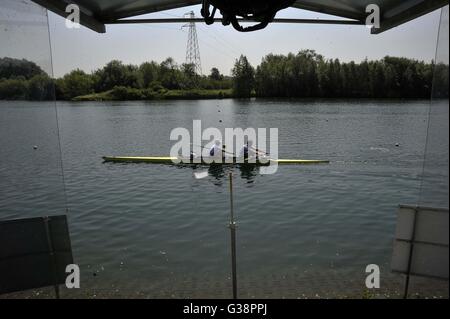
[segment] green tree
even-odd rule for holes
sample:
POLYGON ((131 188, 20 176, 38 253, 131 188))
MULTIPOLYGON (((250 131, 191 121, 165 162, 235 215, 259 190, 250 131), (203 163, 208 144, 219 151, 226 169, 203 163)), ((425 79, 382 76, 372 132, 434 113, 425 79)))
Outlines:
POLYGON ((223 80, 224 77, 217 68, 212 68, 210 72, 209 78, 214 81, 219 81, 223 80))
POLYGON ((371 62, 370 71, 370 96, 375 98, 382 97, 386 94, 385 89, 385 71, 384 67, 381 62, 376 61, 372 63, 371 62))
POLYGON ((183 89, 192 89, 198 87, 199 81, 199 77, 196 72, 196 69, 195 64, 188 64, 184 63, 186 64, 182 64, 181 68, 180 87, 183 89))
POLYGON ((433 91, 433 97, 436 98, 448 98, 449 96, 449 66, 442 63, 439 63, 434 66, 434 74, 432 77, 434 78, 434 82, 435 84, 432 89, 433 91))
POLYGON ((235 96, 240 97, 250 97, 255 86, 255 71, 245 56, 241 55, 239 59, 235 63, 234 67, 232 71, 233 81, 233 92, 235 96))
POLYGON ((17 59, 6 57, 0 59, 0 79, 3 78, 7 79, 14 78, 19 78, 30 79, 34 76, 45 73, 36 63, 23 59, 17 59))
POLYGON ((139 67, 139 76, 140 86, 144 88, 148 88, 152 82, 156 81, 158 80, 158 76, 159 68, 158 64, 152 61, 153 62, 146 62, 142 63, 139 67))
POLYGON ((46 74, 40 74, 32 77, 28 82, 28 86, 27 99, 32 100, 50 100, 54 99, 54 83, 52 79, 46 74))
POLYGON ((138 81, 137 68, 136 66, 129 65, 125 65, 120 61, 114 60, 109 62, 105 67, 95 72, 96 76, 96 91, 98 92, 110 90, 116 86, 122 86, 135 88, 139 87, 138 81))
POLYGON ((28 88, 27 81, 23 78, 15 78, 17 79, 12 79, 0 80, 0 100, 23 100, 28 98, 28 88))
POLYGON ((89 94, 94 92, 93 87, 94 81, 92 76, 87 74, 82 70, 76 69, 65 75, 60 79, 56 82, 57 88, 57 94, 59 98, 65 99, 69 100, 75 97, 89 94))
POLYGON ((180 83, 181 73, 178 69, 178 67, 173 58, 169 57, 164 61, 160 64, 160 77, 159 79, 162 85, 167 89, 180 89, 181 87, 180 83))

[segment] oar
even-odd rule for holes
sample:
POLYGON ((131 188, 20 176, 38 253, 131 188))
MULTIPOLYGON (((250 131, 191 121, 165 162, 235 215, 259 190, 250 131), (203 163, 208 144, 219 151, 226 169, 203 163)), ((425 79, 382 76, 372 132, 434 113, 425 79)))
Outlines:
POLYGON ((270 156, 270 153, 268 152, 262 151, 252 146, 251 148, 259 154, 261 154, 261 153, 266 156, 270 156))
MULTIPOLYGON (((253 147, 252 148, 252 149, 259 153, 262 153, 262 155, 269 156, 270 158, 270 153, 262 151, 253 147)), ((200 147, 200 148, 209 150, 208 148, 200 145, 192 144, 192 143, 189 145, 200 147)), ((230 152, 225 151, 221 150, 225 153, 229 155, 235 156, 235 154, 230 152)))
POLYGON ((260 154, 262 153, 262 154, 266 156, 270 156, 270 153, 268 152, 262 151, 258 149, 255 150, 260 154))
MULTIPOLYGON (((200 147, 200 148, 209 150, 208 148, 200 145, 193 144, 191 143, 192 146, 200 147)), ((221 151, 229 155, 235 156, 235 154, 230 152, 224 151, 223 150, 221 151)))

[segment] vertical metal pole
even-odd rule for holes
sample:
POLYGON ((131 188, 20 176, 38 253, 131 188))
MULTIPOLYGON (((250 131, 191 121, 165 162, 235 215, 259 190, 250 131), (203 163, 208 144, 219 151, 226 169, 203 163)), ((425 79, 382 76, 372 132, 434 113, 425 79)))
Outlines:
POLYGON ((407 299, 408 297, 409 286, 410 280, 410 275, 412 264, 415 237, 417 220, 418 209, 416 208, 414 211, 413 224, 412 235, 411 237, 409 254, 407 270, 403 299, 407 299))
POLYGON ((229 224, 231 239, 231 246, 232 268, 232 275, 233 295, 233 299, 237 299, 237 285, 236 262, 236 224, 234 220, 233 190, 232 177, 232 173, 229 174, 230 188, 230 224, 229 224))
POLYGON ((60 299, 60 295, 58 282, 57 277, 57 271, 55 254, 52 240, 50 231, 50 227, 49 222, 50 218, 46 216, 45 218, 44 216, 44 221, 45 229, 47 237, 47 241, 50 257, 50 264, 51 272, 53 276, 55 293, 56 299, 60 299))

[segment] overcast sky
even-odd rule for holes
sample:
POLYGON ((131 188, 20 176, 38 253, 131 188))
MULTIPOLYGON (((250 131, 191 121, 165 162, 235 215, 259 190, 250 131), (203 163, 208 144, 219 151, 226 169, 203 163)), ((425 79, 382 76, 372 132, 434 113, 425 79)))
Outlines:
MULTIPOLYGON (((371 35, 368 29, 363 26, 312 25, 298 24, 272 24, 266 30, 249 33, 239 33, 229 26, 224 28, 220 23, 208 26, 202 23, 197 26, 203 73, 208 73, 212 67, 218 67, 222 73, 229 74, 235 59, 241 54, 245 54, 253 65, 259 64, 263 56, 269 53, 282 53, 297 52, 303 49, 313 49, 327 58, 338 58, 343 61, 370 59, 378 59, 387 55, 407 57, 429 61, 434 58, 440 12, 439 10, 379 35, 371 35)), ((60 76, 75 68, 90 72, 102 66, 112 59, 119 59, 126 63, 138 64, 152 60, 159 62, 170 56, 180 63, 184 62, 188 34, 187 29, 182 29, 180 24, 142 25, 123 25, 107 26, 106 34, 99 34, 83 27, 79 29, 67 29, 63 18, 50 12, 49 17, 53 57, 54 75, 60 76)), ((297 9, 288 9, 279 13, 277 17, 316 18, 334 18, 297 9)), ((185 13, 193 9, 199 17, 199 6, 194 6, 150 15, 146 17, 181 17, 185 13)))

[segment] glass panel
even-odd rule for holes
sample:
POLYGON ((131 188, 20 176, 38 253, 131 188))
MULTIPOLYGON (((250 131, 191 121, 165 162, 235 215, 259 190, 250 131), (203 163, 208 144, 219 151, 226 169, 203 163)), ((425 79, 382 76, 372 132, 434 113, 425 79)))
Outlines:
MULTIPOLYGON (((0 4, 0 221, 66 214, 66 202, 57 116, 48 23, 46 10, 30 1, 2 0, 0 4)), ((22 275, 11 287, 35 287, 49 282, 45 274, 51 269, 48 263, 49 255, 25 254, 23 248, 32 249, 34 242, 20 243, 20 239, 29 240, 41 238, 46 243, 47 238, 32 230, 20 221, 17 227, 22 227, 22 231, 4 233, 1 242, 2 253, 7 253, 8 243, 13 241, 17 250, 3 260, 0 281, 5 278, 5 283, 16 275, 22 275), (29 269, 23 267, 32 265, 36 267, 29 269)), ((27 297, 40 295, 30 291, 11 293, 15 297, 27 297)), ((55 297, 54 288, 42 288, 46 296, 55 297)), ((58 269, 64 273, 65 265, 58 269)), ((55 258, 60 258, 58 253, 55 258)))
MULTIPOLYGON (((419 205, 427 207, 446 208, 448 211, 449 205, 449 91, 449 14, 449 7, 447 6, 441 10, 441 15, 438 35, 437 40, 435 60, 436 65, 434 71, 432 96, 427 119, 428 128, 426 134, 426 142, 420 192, 419 205)), ((409 289, 409 296, 416 297, 424 296, 431 293, 435 297, 449 296, 437 287, 446 287, 448 293, 448 280, 441 280, 419 277, 411 277, 411 283, 409 289), (433 290, 428 287, 435 287, 433 290)), ((448 263, 448 245, 446 246, 437 248, 446 250, 446 254, 435 253, 432 258, 441 258, 443 263, 448 263)), ((440 274, 436 270, 435 274, 440 274)))
POLYGON ((33 217, 56 214, 64 214, 66 209, 56 108, 55 103, 51 54, 46 10, 30 1, 5 0, 1 2, 0 21, 0 56, 1 60, 0 91, 0 193, 0 218, 5 220, 26 217, 33 217))
POLYGON ((438 40, 435 61, 436 65, 434 73, 433 84, 433 94, 429 113, 426 149, 421 191, 420 205, 446 208, 449 209, 449 99, 448 101, 449 92, 449 6, 442 9, 438 40))

